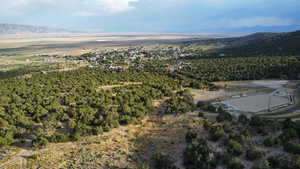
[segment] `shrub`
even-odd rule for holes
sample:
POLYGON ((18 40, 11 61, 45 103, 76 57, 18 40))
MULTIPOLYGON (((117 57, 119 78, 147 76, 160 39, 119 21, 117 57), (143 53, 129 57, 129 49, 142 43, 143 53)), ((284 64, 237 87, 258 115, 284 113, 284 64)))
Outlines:
POLYGON ((208 111, 214 113, 216 113, 216 107, 215 107, 211 104, 207 104, 201 108, 205 111, 208 111))
POLYGON ((214 124, 214 123, 208 120, 204 120, 203 127, 205 130, 209 130, 214 124))
POLYGON ((232 160, 232 155, 226 152, 220 153, 222 152, 217 152, 215 153, 216 163, 219 165, 226 165, 228 164, 228 160, 229 162, 231 158, 232 160))
POLYGON ((193 102, 191 102, 185 98, 177 97, 173 97, 166 102, 167 104, 166 110, 164 112, 167 114, 181 114, 194 111, 195 110, 195 106, 193 102))
POLYGON ((227 112, 222 112, 224 113, 221 113, 218 115, 216 120, 219 122, 228 121, 232 121, 232 115, 231 114, 227 112))
POLYGON ((207 103, 203 101, 198 101, 196 105, 198 108, 203 108, 207 103))
POLYGON ((174 164, 174 162, 169 155, 159 152, 161 153, 157 153, 153 156, 154 164, 155 168, 158 169, 178 169, 174 164))
POLYGON ((281 167, 282 161, 280 157, 278 156, 272 156, 267 159, 272 168, 280 168, 281 167))
POLYGON ((226 112, 222 107, 218 107, 217 109, 217 113, 221 113, 219 114, 224 113, 226 112))
POLYGON ((300 155, 300 144, 288 142, 288 144, 287 142, 284 146, 284 150, 287 152, 294 154, 300 155))
POLYGON ((150 169, 150 165, 147 163, 143 163, 142 165, 141 163, 140 169, 150 169))
POLYGON ((36 160, 38 158, 37 154, 34 154, 30 156, 30 158, 36 160))
POLYGON ((6 129, 3 127, 4 128, 0 128, 0 147, 2 146, 9 145, 15 142, 14 136, 14 132, 12 130, 6 129))
POLYGON ((256 116, 253 116, 250 121, 250 125, 254 127, 260 127, 265 125, 265 120, 260 117, 256 116))
POLYGON ((71 136, 71 140, 74 141, 78 141, 80 139, 81 135, 81 133, 79 132, 74 132, 71 136))
POLYGON ((194 131, 190 130, 188 130, 188 132, 186 134, 185 139, 187 143, 191 143, 194 139, 196 139, 198 134, 194 131))
POLYGON ((244 151, 244 149, 242 145, 238 142, 233 140, 229 140, 228 144, 229 148, 229 149, 228 151, 233 154, 236 155, 241 155, 244 151))
POLYGON ((39 136, 32 141, 32 146, 35 148, 41 148, 45 147, 48 143, 48 141, 45 137, 39 136))
POLYGON ((60 133, 55 133, 51 138, 51 142, 56 142, 54 143, 63 142, 68 142, 69 141, 69 137, 67 135, 60 133))
POLYGON ((202 168, 207 169, 211 169, 216 168, 216 163, 213 156, 213 152, 208 146, 205 140, 201 139, 197 139, 199 140, 195 140, 190 144, 188 145, 184 153, 184 163, 187 169, 200 169, 202 168))
POLYGON ((230 160, 227 165, 228 169, 244 169, 245 168, 243 164, 242 164, 240 159, 236 157, 231 159, 230 160))
POLYGON ((268 138, 264 139, 263 144, 268 147, 270 147, 278 145, 279 142, 277 138, 270 137, 266 137, 268 138))
POLYGON ((290 158, 281 154, 280 155, 272 156, 267 159, 272 169, 275 168, 279 168, 294 169, 292 166, 292 161, 291 163, 290 158))
POLYGON ((270 163, 266 160, 262 162, 261 163, 254 167, 252 168, 255 169, 271 169, 271 167, 270 163))
POLYGON ((77 124, 75 120, 74 119, 70 119, 68 122, 68 126, 70 129, 74 129, 75 128, 77 124))
POLYGON ((233 131, 230 123, 225 123, 224 125, 223 123, 223 128, 226 133, 231 133, 233 131))
POLYGON ((103 134, 103 132, 104 132, 102 127, 100 126, 93 128, 93 134, 96 135, 103 134))
POLYGON ((279 137, 279 138, 282 144, 283 143, 289 142, 289 141, 298 137, 298 134, 296 130, 294 129, 288 129, 284 130, 280 136, 279 137))
POLYGON ((246 137, 241 133, 236 133, 234 134, 229 136, 229 138, 236 141, 241 144, 244 144, 246 140, 246 137))
POLYGON ((211 127, 209 131, 210 135, 210 139, 213 141, 217 141, 222 137, 226 134, 225 133, 221 126, 214 126, 212 127, 211 127))
POLYGON ((294 157, 293 161, 293 165, 295 169, 300 169, 300 155, 298 155, 294 157))
POLYGON ((250 130, 249 129, 245 129, 241 131, 240 134, 241 134, 245 137, 248 138, 252 136, 252 134, 250 130))
POLYGON ((261 149, 256 147, 251 147, 251 148, 247 150, 246 155, 247 160, 248 160, 252 161, 260 158, 263 157, 264 153, 265 152, 261 149))
POLYGON ((204 113, 202 112, 198 112, 198 117, 204 117, 204 113))
POLYGON ((294 122, 290 119, 292 118, 288 118, 286 119, 282 122, 283 124, 283 128, 286 129, 290 129, 294 127, 294 122))
POLYGON ((240 123, 244 125, 248 123, 249 121, 248 117, 245 115, 243 114, 239 116, 238 121, 240 123))

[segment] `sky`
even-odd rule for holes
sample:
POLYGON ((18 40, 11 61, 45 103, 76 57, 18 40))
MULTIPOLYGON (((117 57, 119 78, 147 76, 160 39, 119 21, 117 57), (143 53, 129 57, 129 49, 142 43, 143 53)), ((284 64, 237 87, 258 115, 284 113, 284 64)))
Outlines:
POLYGON ((173 33, 241 33, 264 32, 280 32, 291 31, 300 29, 300 0, 0 0, 0 23, 20 24, 46 26, 76 30, 84 30, 110 32, 150 32, 173 33))

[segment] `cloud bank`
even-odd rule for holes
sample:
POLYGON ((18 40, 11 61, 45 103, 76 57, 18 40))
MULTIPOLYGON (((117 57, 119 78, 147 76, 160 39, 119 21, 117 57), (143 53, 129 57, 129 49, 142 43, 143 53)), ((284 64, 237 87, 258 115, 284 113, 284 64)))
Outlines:
POLYGON ((0 23, 7 23, 26 24, 63 27, 67 28, 96 29, 110 31, 156 32, 218 32, 227 31, 231 32, 238 31, 257 31, 257 27, 262 28, 268 27, 268 30, 264 29, 258 29, 263 31, 274 30, 282 31, 296 29, 300 21, 300 0, 287 0, 283 1, 275 0, 1 0, 0 13, 0 23))
MULTIPOLYGON (((43 6, 51 5, 55 5, 59 6, 63 5, 64 9, 74 5, 78 8, 78 10, 82 8, 90 10, 90 11, 84 11, 86 12, 81 15, 86 16, 90 16, 92 12, 112 12, 110 13, 122 12, 134 9, 134 6, 130 5, 134 2, 138 2, 140 0, 1 0, 1 3, 4 4, 1 8, 8 8, 11 10, 20 10, 23 8, 33 8, 43 6), (87 15, 87 12, 90 13, 87 15)), ((81 11, 75 11, 79 13, 83 11, 81 11)), ((4 13, 2 14, 5 14, 5 10, 4 13)))

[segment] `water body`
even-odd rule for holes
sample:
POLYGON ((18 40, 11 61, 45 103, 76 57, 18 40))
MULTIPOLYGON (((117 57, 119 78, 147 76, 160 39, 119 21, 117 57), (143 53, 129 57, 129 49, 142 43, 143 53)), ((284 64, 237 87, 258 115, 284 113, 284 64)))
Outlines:
POLYGON ((98 42, 105 42, 109 40, 107 40, 95 40, 98 42))

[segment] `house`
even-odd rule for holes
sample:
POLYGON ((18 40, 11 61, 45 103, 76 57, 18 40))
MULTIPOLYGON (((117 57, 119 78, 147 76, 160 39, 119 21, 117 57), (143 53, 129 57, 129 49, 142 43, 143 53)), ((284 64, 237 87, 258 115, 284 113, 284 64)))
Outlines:
POLYGON ((168 70, 172 72, 179 70, 186 69, 191 69, 192 67, 191 68, 191 63, 184 62, 180 62, 174 65, 168 65, 168 70))
POLYGON ((118 71, 125 71, 129 69, 129 66, 114 66, 110 65, 108 68, 109 70, 118 71))
POLYGON ((223 57, 228 56, 224 53, 220 53, 219 56, 219 57, 223 57))

